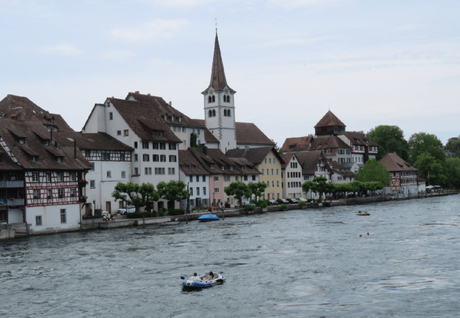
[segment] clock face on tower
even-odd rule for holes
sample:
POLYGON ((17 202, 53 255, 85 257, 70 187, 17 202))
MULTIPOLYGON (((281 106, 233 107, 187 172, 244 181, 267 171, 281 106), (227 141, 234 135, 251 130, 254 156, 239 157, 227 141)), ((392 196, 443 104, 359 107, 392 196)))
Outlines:
POLYGON ((213 95, 214 92, 213 89, 210 89, 209 92, 210 95, 213 95))
POLYGON ((228 89, 226 89, 224 90, 225 94, 228 94, 228 89))

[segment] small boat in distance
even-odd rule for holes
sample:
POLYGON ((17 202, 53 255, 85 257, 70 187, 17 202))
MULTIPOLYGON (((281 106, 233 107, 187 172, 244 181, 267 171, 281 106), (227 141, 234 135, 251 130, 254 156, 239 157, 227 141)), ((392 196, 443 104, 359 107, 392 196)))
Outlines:
POLYGON ((200 222, 204 222, 217 221, 221 219, 217 216, 212 214, 205 214, 207 215, 203 215, 198 218, 198 219, 200 222))
MULTIPOLYGON (((188 290, 190 290, 206 288, 212 287, 216 285, 223 284, 225 281, 225 277, 220 274, 216 273, 215 275, 214 273, 212 278, 210 275, 212 272, 208 273, 204 274, 206 275, 198 276, 193 276, 183 281, 182 284, 183 289, 188 290)), ((180 278, 184 279, 184 276, 180 278)))
POLYGON ((358 211, 360 212, 356 213, 357 215, 364 216, 368 216, 371 214, 366 211, 358 211))

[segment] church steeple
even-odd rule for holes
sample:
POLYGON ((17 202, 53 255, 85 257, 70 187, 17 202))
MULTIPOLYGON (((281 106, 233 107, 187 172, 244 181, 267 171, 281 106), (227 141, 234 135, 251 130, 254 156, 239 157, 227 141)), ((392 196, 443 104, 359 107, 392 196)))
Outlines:
POLYGON ((228 86, 224 70, 217 33, 216 31, 214 52, 210 84, 207 89, 202 92, 204 96, 204 100, 205 122, 206 126, 219 141, 219 147, 225 154, 227 150, 236 148, 235 111, 234 95, 236 92, 228 86))

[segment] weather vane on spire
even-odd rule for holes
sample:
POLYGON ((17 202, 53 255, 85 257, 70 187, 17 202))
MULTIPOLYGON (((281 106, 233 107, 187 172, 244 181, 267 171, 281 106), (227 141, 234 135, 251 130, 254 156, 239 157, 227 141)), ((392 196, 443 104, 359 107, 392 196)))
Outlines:
POLYGON ((217 34, 218 26, 217 28, 218 23, 217 22, 217 18, 215 18, 215 29, 217 34))

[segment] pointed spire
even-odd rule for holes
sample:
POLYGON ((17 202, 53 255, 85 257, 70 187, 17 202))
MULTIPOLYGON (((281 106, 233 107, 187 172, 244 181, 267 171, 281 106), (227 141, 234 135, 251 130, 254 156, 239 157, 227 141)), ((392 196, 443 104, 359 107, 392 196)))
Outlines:
POLYGON ((218 38, 217 32, 216 31, 215 44, 214 53, 212 67, 212 72, 211 77, 210 84, 216 91, 220 91, 224 89, 227 84, 221 54, 218 38))

